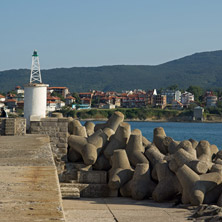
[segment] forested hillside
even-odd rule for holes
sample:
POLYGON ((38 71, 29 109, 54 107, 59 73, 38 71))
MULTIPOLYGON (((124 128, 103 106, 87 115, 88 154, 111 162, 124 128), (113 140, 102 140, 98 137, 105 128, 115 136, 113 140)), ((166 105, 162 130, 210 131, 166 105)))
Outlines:
MULTIPOLYGON (((93 89, 107 91, 118 91, 130 89, 141 89, 164 88, 168 86, 176 84, 181 88, 185 89, 191 85, 197 85, 206 88, 215 88, 222 87, 222 50, 217 51, 198 53, 176 60, 159 65, 154 66, 142 65, 117 65, 111 66, 89 67, 58 68, 46 70, 42 70, 42 76, 43 82, 48 84, 51 86, 67 86, 72 92, 88 91, 89 89, 93 89)), ((23 85, 29 82, 30 70, 26 69, 20 69, 18 70, 9 70, 0 72, 0 91, 5 92, 12 89, 17 85, 23 85)))

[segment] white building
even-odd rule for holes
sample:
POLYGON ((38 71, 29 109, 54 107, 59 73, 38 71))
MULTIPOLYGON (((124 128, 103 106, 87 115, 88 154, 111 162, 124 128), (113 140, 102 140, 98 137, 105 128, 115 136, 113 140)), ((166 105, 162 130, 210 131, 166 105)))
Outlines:
POLYGON ((209 96, 207 96, 206 99, 206 106, 209 107, 215 107, 217 104, 217 99, 218 101, 217 96, 211 95, 209 96))
POLYGON ((194 102, 194 95, 192 93, 185 91, 185 92, 181 94, 181 103, 185 106, 191 105, 189 104, 192 102, 194 102))
POLYGON ((0 94, 0 102, 5 102, 6 99, 5 96, 4 96, 0 94))
POLYGON ((23 90, 20 86, 16 86, 15 90, 16 94, 23 94, 24 96, 24 88, 23 90))
POLYGON ((179 103, 181 100, 181 91, 177 90, 176 91, 172 90, 166 90, 162 92, 161 95, 166 95, 167 99, 167 104, 172 104, 174 100, 178 101, 179 103))

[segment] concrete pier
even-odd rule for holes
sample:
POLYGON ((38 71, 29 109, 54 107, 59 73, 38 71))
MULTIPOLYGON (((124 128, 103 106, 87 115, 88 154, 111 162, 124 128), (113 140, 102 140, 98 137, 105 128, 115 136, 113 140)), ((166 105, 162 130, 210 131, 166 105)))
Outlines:
POLYGON ((63 204, 67 222, 164 222, 180 222, 193 221, 187 218, 192 214, 189 210, 185 208, 174 207, 172 203, 158 203, 151 200, 146 200, 138 201, 128 198, 116 198, 82 198, 79 200, 63 200, 63 204))
POLYGON ((8 221, 12 222, 49 221, 65 221, 62 204, 58 178, 56 169, 51 151, 49 137, 42 135, 28 135, 24 136, 0 136, 0 214, 0 222, 8 221))

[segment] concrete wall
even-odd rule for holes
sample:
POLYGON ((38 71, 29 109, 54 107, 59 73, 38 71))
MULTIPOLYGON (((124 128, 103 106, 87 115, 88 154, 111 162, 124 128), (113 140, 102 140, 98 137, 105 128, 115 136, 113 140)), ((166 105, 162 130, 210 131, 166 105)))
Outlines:
POLYGON ((26 133, 26 119, 24 118, 0 118, 0 135, 10 135, 8 136, 15 135, 25 135, 26 133))
POLYGON ((65 162, 67 159, 68 136, 68 118, 43 118, 39 121, 31 121, 30 124, 30 133, 33 134, 41 134, 48 135, 50 138, 50 143, 58 173, 60 175, 64 170, 65 162))

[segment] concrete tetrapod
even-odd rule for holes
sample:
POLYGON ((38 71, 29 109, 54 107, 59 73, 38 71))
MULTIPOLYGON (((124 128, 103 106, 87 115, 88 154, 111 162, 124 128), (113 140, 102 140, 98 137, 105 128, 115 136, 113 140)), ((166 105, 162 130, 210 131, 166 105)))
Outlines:
POLYGON ((75 130, 75 134, 74 135, 82 136, 83 137, 87 137, 87 135, 86 128, 83 126, 76 126, 74 132, 75 130))
POLYGON ((222 160, 222 150, 221 150, 217 152, 215 156, 214 161, 221 160, 222 160))
POLYGON ((210 145, 208 141, 204 140, 203 140, 201 141, 200 141, 196 148, 197 156, 199 160, 208 161, 206 162, 211 162, 212 158, 211 146, 210 145))
POLYGON ((131 180, 133 176, 133 172, 134 172, 131 167, 125 150, 123 149, 117 149, 119 150, 115 150, 111 159, 112 159, 112 167, 109 172, 109 180, 108 185, 110 188, 111 189, 115 190, 120 188, 121 187, 130 180, 131 180))
POLYGON ((143 153, 144 152, 144 148, 142 142, 142 134, 140 130, 136 129, 137 130, 133 130, 130 136, 128 144, 126 146, 126 152, 130 162, 133 167, 137 167, 135 166, 139 163, 147 163, 148 165, 148 161, 147 159, 143 153))
POLYGON ((178 151, 178 148, 177 148, 180 143, 179 141, 172 140, 168 147, 168 150, 169 154, 173 154, 178 151))
POLYGON ((159 181, 152 194, 153 199, 158 202, 161 202, 172 199, 175 196, 181 191, 181 187, 179 182, 175 174, 171 172, 166 161, 164 161, 156 164, 156 169, 158 181, 159 181))
POLYGON ((181 149, 181 148, 185 150, 186 151, 195 158, 197 157, 196 151, 193 147, 192 143, 188 140, 183 140, 185 141, 181 141, 177 147, 177 150, 181 149))
POLYGON ((94 169, 97 170, 103 170, 107 171, 110 170, 111 167, 110 162, 104 155, 103 152, 97 159, 95 164, 93 166, 94 169))
POLYGON ((216 145, 212 144, 211 146, 210 144, 211 150, 211 156, 216 155, 219 151, 218 147, 216 145))
MULTIPOLYGON (((178 167, 178 168, 185 164, 188 166, 197 173, 200 174, 206 173, 207 172, 209 168, 209 164, 208 163, 204 161, 200 161, 195 158, 194 155, 193 155, 189 153, 185 150, 181 148, 173 155, 174 159, 175 160, 178 167)), ((172 162, 170 165, 170 169, 174 172, 175 172, 173 168, 172 170, 172 162)))
POLYGON ((120 188, 120 192, 121 196, 126 197, 131 197, 132 196, 131 191, 131 187, 132 179, 126 183, 120 188))
POLYGON ((191 138, 189 140, 192 144, 192 145, 195 150, 199 142, 191 138))
POLYGON ((200 180, 200 176, 197 174, 190 168, 185 164, 183 166, 179 168, 176 172, 176 175, 182 187, 182 203, 184 204, 188 204, 190 203, 195 205, 198 201, 198 198, 193 195, 192 191, 194 186, 196 182, 196 181, 200 180))
POLYGON ((120 123, 123 122, 124 118, 124 114, 118 111, 117 111, 115 112, 114 112, 110 118, 108 120, 106 124, 106 128, 107 127, 111 129, 115 132, 119 126, 120 123))
POLYGON ((87 138, 85 138, 81 136, 71 135, 68 140, 68 143, 70 147, 70 153, 74 152, 72 150, 79 153, 82 157, 85 164, 88 165, 92 165, 97 157, 97 153, 96 150, 93 145, 90 145, 94 147, 86 146, 89 145, 86 139, 87 138), (92 152, 88 151, 91 150, 92 150, 92 152), (90 149, 91 148, 93 149, 90 149))
POLYGON ((103 146, 105 143, 107 139, 107 137, 105 133, 101 130, 99 130, 88 138, 88 139, 85 138, 80 136, 72 135, 69 137, 68 141, 70 148, 70 152, 72 152, 72 149, 77 152, 81 154, 82 157, 85 164, 87 165, 91 165, 95 163, 97 159, 98 155, 101 151, 103 146))
POLYGON ((106 123, 98 124, 96 124, 95 129, 96 132, 98 129, 102 129, 106 128, 106 127, 111 129, 115 132, 117 129, 120 123, 123 122, 124 118, 124 114, 118 111, 117 111, 113 113, 111 117, 110 117, 106 123))
POLYGON ((108 140, 109 140, 111 136, 115 134, 115 133, 111 128, 107 128, 107 127, 103 129, 103 131, 107 136, 108 140))
POLYGON ((124 122, 121 122, 118 128, 115 133, 110 139, 110 140, 109 144, 105 147, 104 152, 105 157, 108 159, 113 155, 114 150, 119 149, 123 149, 125 148, 130 136, 131 130, 131 128, 129 124, 124 122))
POLYGON ((216 186, 216 187, 209 191, 205 194, 203 204, 208 204, 217 203, 218 200, 222 192, 222 183, 216 186))
POLYGON ((81 154, 76 151, 75 150, 71 148, 72 149, 68 148, 67 157, 68 161, 71 162, 75 162, 80 160, 82 156, 81 155, 81 154))
POLYGON ((94 145, 97 150, 97 154, 99 157, 99 155, 102 150, 102 149, 106 143, 107 142, 107 138, 108 138, 106 134, 102 131, 104 130, 102 130, 101 129, 97 131, 93 134, 87 138, 87 142, 94 145))
POLYGON ((156 185, 151 179, 150 175, 149 164, 147 163, 140 163, 136 165, 136 167, 135 172, 134 172, 131 184, 131 194, 133 199, 140 200, 144 199, 146 197, 150 197, 152 194, 154 190, 156 185))
POLYGON ((205 194, 214 188, 219 184, 222 182, 222 177, 221 173, 215 172, 199 175, 197 174, 191 169, 186 165, 184 164, 176 173, 177 176, 183 189, 182 200, 184 204, 190 203, 193 205, 199 205, 203 203, 205 194))
POLYGON ((133 178, 123 186, 120 188, 120 192, 123 197, 132 197, 133 199, 140 200, 144 199, 146 197, 150 197, 155 188, 156 184, 151 180, 149 165, 148 163, 140 163, 142 164, 137 164, 136 167, 135 171, 133 175, 133 178))
POLYGON ((144 151, 145 151, 145 147, 146 147, 152 144, 148 139, 143 136, 142 137, 142 143, 144 147, 144 151))
POLYGON ((63 118, 63 114, 58 112, 53 112, 51 115, 51 117, 62 118, 63 118))
POLYGON ((154 180, 158 180, 157 178, 156 167, 155 169, 156 164, 163 161, 165 157, 165 155, 161 153, 157 147, 153 144, 152 144, 146 148, 145 155, 148 159, 151 164, 152 168, 153 168, 151 173, 152 177, 154 180))
POLYGON ((75 119, 73 120, 68 122, 68 131, 70 134, 71 135, 76 135, 76 128, 78 127, 82 127, 82 126, 79 120, 75 119))
POLYGON ((95 124, 93 122, 87 121, 86 121, 84 125, 86 129, 87 135, 87 136, 91 136, 94 132, 94 130, 95 124))
POLYGON ((165 155, 161 153, 157 147, 153 144, 147 148, 145 152, 145 155, 151 163, 152 167, 154 167, 156 163, 161 162, 164 160, 165 155))
POLYGON ((169 137, 167 137, 163 128, 161 127, 159 127, 154 129, 153 138, 153 142, 160 151, 161 153, 166 154, 168 153, 168 147, 170 143, 171 143, 173 139, 169 137))
POLYGON ((209 173, 200 175, 200 180, 196 181, 195 185, 194 186, 192 191, 193 191, 195 198, 193 201, 191 198, 191 204, 195 205, 199 205, 203 203, 205 195, 205 194, 214 188, 222 182, 222 177, 221 173, 216 172, 213 172, 209 173))

